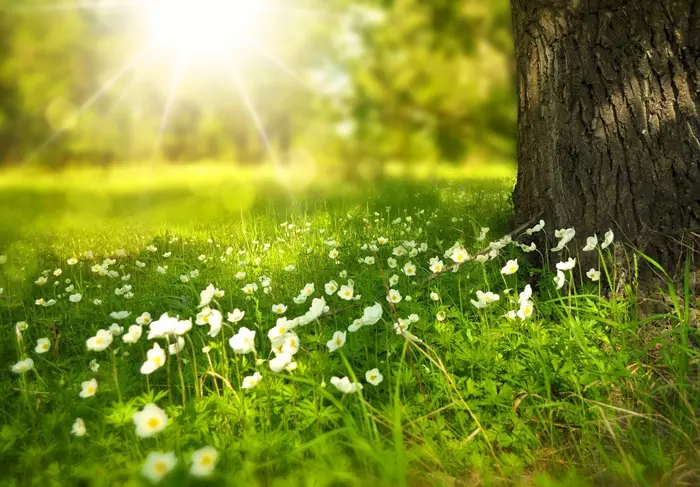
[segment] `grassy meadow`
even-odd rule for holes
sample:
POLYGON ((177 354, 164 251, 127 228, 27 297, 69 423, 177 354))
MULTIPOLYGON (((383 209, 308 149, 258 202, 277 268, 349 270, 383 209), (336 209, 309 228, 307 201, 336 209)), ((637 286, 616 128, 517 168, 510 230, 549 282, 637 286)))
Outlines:
POLYGON ((599 265, 584 269, 565 244, 590 238, 542 222, 508 235, 514 172, 508 167, 491 167, 489 171, 398 167, 381 181, 346 182, 332 172, 256 170, 207 165, 74 169, 53 173, 17 169, 0 172, 0 484, 9 486, 208 485, 248 486, 695 485, 700 481, 697 370, 696 328, 690 326, 688 288, 663 288, 671 307, 654 315, 640 312, 635 284, 616 290, 620 252, 641 265, 643 258, 621 247, 612 234, 587 242, 599 265), (560 250, 529 245, 545 232, 560 250), (539 252, 556 268, 535 267, 529 257, 539 252))

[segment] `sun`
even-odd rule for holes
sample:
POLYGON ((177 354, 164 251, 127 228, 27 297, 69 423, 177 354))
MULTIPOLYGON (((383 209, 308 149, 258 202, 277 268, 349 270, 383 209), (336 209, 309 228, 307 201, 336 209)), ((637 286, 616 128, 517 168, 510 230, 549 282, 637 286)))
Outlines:
POLYGON ((265 9, 265 1, 261 0, 157 0, 147 4, 147 17, 152 41, 155 47, 183 54, 202 56, 220 55, 234 53, 242 48, 249 40, 257 37, 262 27, 262 15, 265 9))

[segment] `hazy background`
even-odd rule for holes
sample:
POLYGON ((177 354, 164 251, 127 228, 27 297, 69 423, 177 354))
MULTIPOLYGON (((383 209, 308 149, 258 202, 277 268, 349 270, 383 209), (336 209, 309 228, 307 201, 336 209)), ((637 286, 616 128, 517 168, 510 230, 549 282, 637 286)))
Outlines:
POLYGON ((224 53, 146 48, 153 33, 143 2, 20 0, 0 0, 0 164, 58 168, 78 164, 105 166, 153 161, 180 163, 219 162, 254 167, 273 162, 283 165, 308 161, 352 174, 365 165, 379 171, 388 164, 447 163, 457 166, 514 161, 516 111, 509 0, 402 0, 373 2, 290 0, 271 2, 247 43, 224 53))

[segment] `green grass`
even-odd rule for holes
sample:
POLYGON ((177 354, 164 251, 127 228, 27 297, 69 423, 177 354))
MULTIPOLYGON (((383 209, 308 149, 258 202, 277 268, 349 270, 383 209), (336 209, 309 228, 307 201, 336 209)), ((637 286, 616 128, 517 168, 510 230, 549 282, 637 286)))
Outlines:
MULTIPOLYGON (((302 171, 286 175, 284 185, 269 171, 251 171, 209 165, 170 168, 95 170, 77 169, 51 175, 20 170, 0 174, 0 253, 8 257, 0 267, 0 419, 1 485, 142 485, 141 467, 150 451, 174 452, 179 464, 161 480, 164 485, 386 485, 691 485, 698 480, 698 446, 697 330, 689 326, 688 290, 665 289, 675 307, 663 315, 645 316, 639 311, 637 291, 631 284, 618 294, 604 291, 620 271, 610 257, 617 243, 598 254, 603 284, 591 282, 578 266, 566 272, 568 283, 557 291, 551 271, 532 266, 521 249, 509 243, 488 263, 466 262, 456 271, 434 275, 428 268, 432 256, 452 264, 443 254, 458 240, 472 256, 505 234, 511 211, 512 176, 500 169, 480 178, 468 172, 430 179, 419 167, 412 176, 392 174, 382 183, 348 183, 328 176, 312 178, 302 171), (208 336, 209 327, 193 325, 183 350, 146 378, 139 370, 154 341, 167 348, 165 340, 146 340, 148 326, 137 344, 125 344, 119 335, 105 352, 88 351, 85 340, 117 321, 126 330, 143 311, 156 318, 165 312, 195 321, 201 291, 211 283, 226 293, 210 304, 225 315, 236 307, 246 312, 242 322, 226 325, 215 339, 208 336), (308 312, 312 299, 297 305, 292 300, 307 283, 315 283, 314 298, 324 297, 330 311, 296 330, 301 344, 294 371, 273 373, 267 360, 273 357, 268 331, 276 325, 272 304, 285 303, 289 319, 308 312), (152 438, 137 438, 131 416, 149 402, 156 402, 171 418, 167 427, 152 438), (374 302, 382 304, 383 316, 378 323, 347 334, 347 343, 334 353, 326 348, 335 331, 343 331, 374 302), (193 450, 211 444, 221 453, 210 479, 197 480, 188 473, 193 450), (527 283, 532 283, 534 314, 525 320, 504 318, 527 283), (227 341, 243 326, 255 331, 256 355, 236 355, 227 341), (399 258, 396 270, 387 266, 393 249, 406 240, 428 245, 425 252, 399 258), (324 293, 325 282, 344 284, 351 278, 360 300, 346 301, 324 293), (343 396, 330 382, 334 375, 363 383, 363 390, 343 396), (499 293, 500 300, 481 310, 471 305, 477 290, 499 293), (417 343, 394 332, 393 324, 413 314, 420 319, 408 326, 417 343), (385 298, 393 273, 403 300, 392 307, 385 298), (111 257, 116 277, 101 276, 90 268, 111 257), (11 365, 30 356, 36 367, 26 374, 12 374, 11 365), (96 397, 80 398, 81 382, 97 378, 96 397), (255 389, 241 389, 242 379, 259 370, 263 378, 255 389), (365 372, 377 367, 385 379, 377 386, 366 383, 365 372), (70 429, 78 416, 86 422, 87 436, 75 437, 70 429), (51 340, 50 351, 39 355, 33 350, 42 336, 51 340), (508 259, 519 259, 517 274, 500 273, 508 259), (254 281, 261 288, 249 298, 240 289, 254 281), (409 260, 418 268, 413 278, 400 271, 409 260), (109 313, 124 310, 132 312, 126 320, 111 319, 109 313), (262 293, 261 275, 271 278, 271 293, 262 293), (389 239, 376 252, 367 247, 381 237, 389 239), (480 227, 491 227, 486 241, 477 241, 480 227), (113 291, 130 284, 130 299, 113 291), (58 301, 49 307, 35 305, 39 298, 58 301), (28 323, 18 340, 15 322, 28 323), (80 303, 69 302, 69 294, 82 293, 80 303), (101 365, 96 372, 89 367, 93 358, 101 365), (374 265, 358 262, 375 256, 374 265)), ((541 249, 554 263, 570 257, 541 249)), ((527 235, 512 237, 529 244, 527 235)))

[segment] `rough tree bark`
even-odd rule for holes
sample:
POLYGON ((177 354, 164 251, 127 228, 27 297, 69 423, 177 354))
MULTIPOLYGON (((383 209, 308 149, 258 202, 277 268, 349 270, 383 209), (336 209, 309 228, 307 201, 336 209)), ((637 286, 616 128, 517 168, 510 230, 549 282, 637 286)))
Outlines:
POLYGON ((523 223, 542 211, 549 229, 574 226, 582 240, 596 232, 600 237, 610 227, 618 236, 654 257, 669 270, 675 269, 689 240, 693 240, 700 231, 700 0, 511 0, 512 6, 519 95, 518 153, 519 167, 515 192, 516 224, 523 223))

